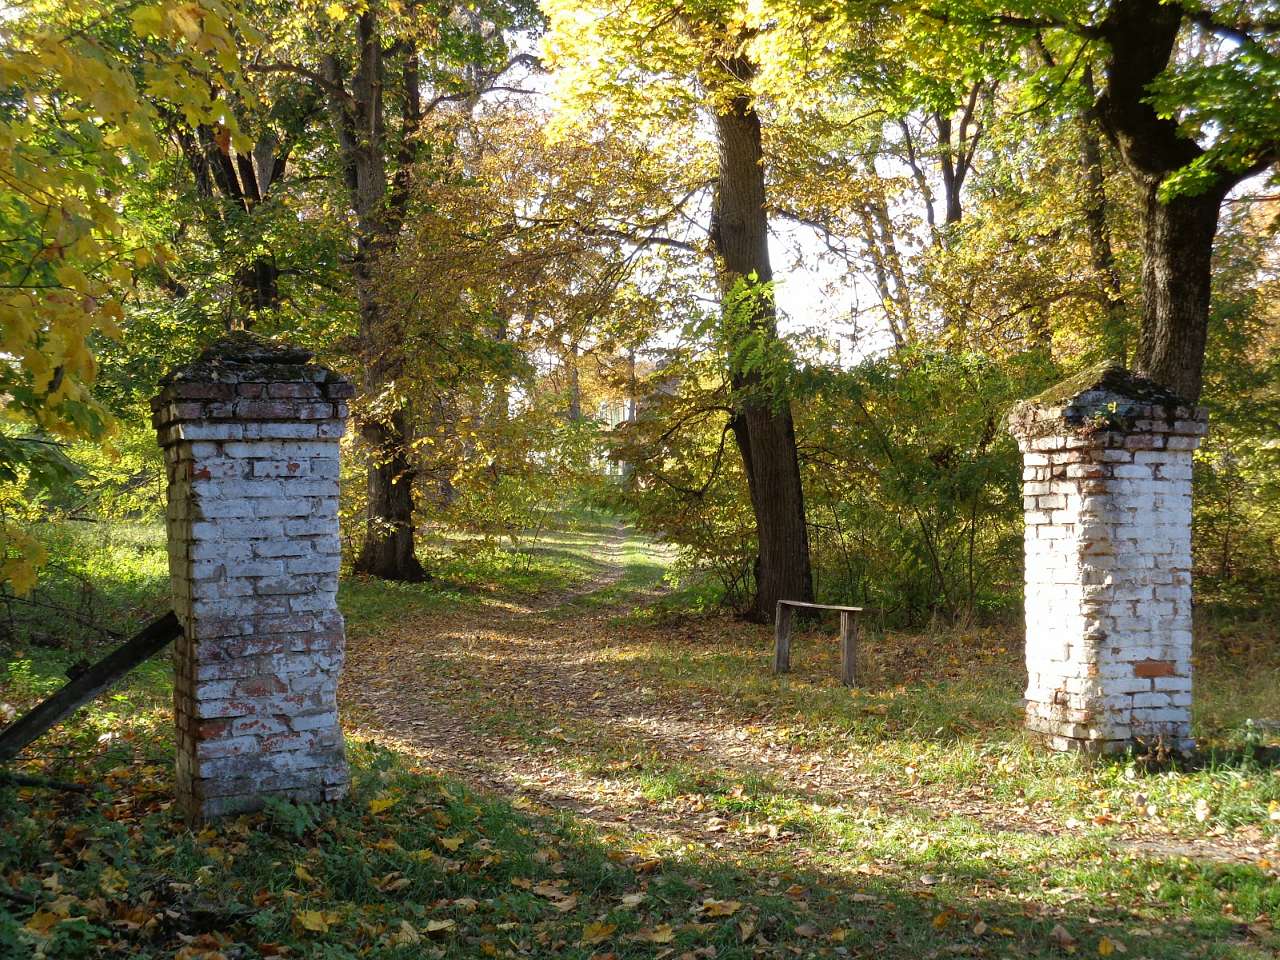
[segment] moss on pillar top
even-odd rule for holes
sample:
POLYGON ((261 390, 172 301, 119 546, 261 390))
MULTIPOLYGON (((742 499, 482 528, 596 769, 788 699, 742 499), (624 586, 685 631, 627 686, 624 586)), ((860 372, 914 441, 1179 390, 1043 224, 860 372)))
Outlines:
POLYGON ((1206 413, 1154 381, 1129 370, 1113 358, 1085 369, 1016 406, 1010 416, 1010 429, 1017 436, 1030 436, 1060 432, 1065 429, 1095 431, 1129 431, 1137 429, 1165 432, 1181 432, 1176 424, 1191 422, 1204 423, 1206 413))
POLYGON ((159 383, 162 389, 181 382, 214 383, 280 382, 301 381, 324 383, 343 381, 341 376, 325 367, 312 363, 313 354, 305 348, 284 342, 265 338, 247 331, 234 331, 205 348, 195 360, 171 370, 159 383))

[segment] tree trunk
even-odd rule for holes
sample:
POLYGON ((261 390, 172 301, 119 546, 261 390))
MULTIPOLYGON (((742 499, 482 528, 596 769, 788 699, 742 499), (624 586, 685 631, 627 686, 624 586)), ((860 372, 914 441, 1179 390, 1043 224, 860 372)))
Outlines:
MULTIPOLYGON (((359 307, 366 394, 372 399, 396 379, 400 368, 399 339, 377 294, 376 261, 393 244, 400 210, 388 203, 387 134, 384 116, 384 72, 381 37, 375 10, 371 7, 357 17, 359 52, 349 97, 330 96, 330 105, 357 224, 353 271, 359 307)), ((365 414, 359 427, 371 450, 367 482, 366 539, 353 567, 356 572, 396 581, 420 582, 428 578, 414 551, 414 472, 408 444, 408 413, 403 402, 386 411, 365 414)), ((332 85, 346 89, 337 57, 324 57, 326 80, 332 85)), ((406 110, 416 109, 416 69, 407 70, 406 110)), ((416 119, 406 114, 406 128, 416 119)), ((394 199, 404 204, 399 189, 394 199)))
MULTIPOLYGON (((761 619, 771 619, 779 599, 811 601, 813 596, 805 511, 792 416, 787 399, 769 396, 759 368, 734 366, 732 377, 739 412, 731 424, 745 467, 755 520, 759 551, 756 566, 757 587, 753 613, 761 619)), ((713 214, 712 237, 720 262, 720 282, 727 310, 738 306, 727 302, 739 281, 766 285, 773 279, 769 254, 760 119, 746 97, 740 96, 715 117, 719 157, 719 178, 713 214)), ((752 300, 745 332, 776 339, 776 312, 771 291, 764 290, 752 300)), ((738 58, 729 65, 740 81, 747 78, 751 68, 744 58, 738 58)))
MULTIPOLYGON (((1089 240, 1091 266, 1105 286, 1106 303, 1103 335, 1106 352, 1127 364, 1127 307, 1122 297, 1120 276, 1116 266, 1109 228, 1107 224, 1107 202, 1101 145, 1094 118, 1087 112, 1077 118, 1081 165, 1085 178, 1085 195, 1084 214, 1089 240)), ((1086 76, 1091 76, 1087 69, 1086 76)))
POLYGON ((1210 304, 1211 261, 1222 196, 1218 191, 1192 197, 1181 196, 1164 203, 1158 197, 1158 184, 1150 184, 1145 188, 1142 245, 1142 322, 1134 360, 1136 370, 1189 401, 1199 400, 1210 304))
POLYGON ((1114 0, 1100 31, 1107 44, 1103 89, 1095 104, 1096 115, 1144 197, 1142 253, 1142 313, 1134 365, 1137 370, 1191 402, 1199 400, 1209 316, 1211 255, 1221 202, 1235 184, 1275 162, 1274 152, 1263 151, 1252 166, 1208 166, 1209 176, 1197 181, 1197 195, 1182 194, 1161 203, 1158 188, 1171 174, 1204 157, 1204 149, 1180 127, 1176 119, 1158 114, 1150 102, 1153 84, 1171 64, 1184 23, 1184 8, 1157 0, 1114 0))
POLYGON ((429 578, 415 554, 413 513, 414 509, 413 492, 414 472, 406 455, 406 413, 401 408, 384 420, 371 420, 362 425, 362 437, 371 449, 367 486, 368 503, 366 537, 354 567, 357 572, 385 579, 406 582, 423 582, 429 578))

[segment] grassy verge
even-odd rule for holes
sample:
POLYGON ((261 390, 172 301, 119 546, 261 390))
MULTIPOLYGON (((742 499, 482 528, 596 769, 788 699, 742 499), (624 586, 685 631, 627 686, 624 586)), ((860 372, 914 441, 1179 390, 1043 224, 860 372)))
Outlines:
MULTIPOLYGON (((1199 634, 1196 728, 1210 753, 1199 766, 1149 768, 1131 759, 1092 763, 1039 750, 1020 730, 1021 639, 1009 631, 866 636, 859 691, 838 687, 830 632, 814 630, 797 637, 794 674, 781 680, 768 675, 769 630, 717 617, 653 617, 651 602, 665 559, 608 525, 567 531, 516 557, 491 555, 460 542, 438 549, 451 579, 411 587, 348 581, 342 596, 352 631, 378 632, 386 622, 444 606, 489 617, 498 605, 540 599, 551 632, 603 609, 585 673, 618 690, 620 713, 654 723, 610 723, 567 700, 550 710, 535 688, 474 672, 428 695, 453 698, 475 730, 520 740, 546 762, 638 802, 657 824, 698 821, 694 835, 620 823, 615 828, 543 807, 531 797, 478 794, 398 753, 352 737, 355 788, 349 801, 323 810, 285 806, 192 832, 172 815, 170 673, 160 658, 31 749, 22 772, 92 784, 90 796, 0 786, 0 956, 223 957, 542 957, 707 960, 754 957, 1270 957, 1280 948, 1272 923, 1280 912, 1280 883, 1269 853, 1231 863, 1202 857, 1194 845, 1218 840, 1261 850, 1280 833, 1280 770, 1273 760, 1274 734, 1246 720, 1280 717, 1280 658, 1272 635, 1259 625, 1219 624, 1199 634), (737 760, 715 736, 767 752, 737 760), (604 576, 610 583, 589 595, 573 593, 604 576)), ((0 699, 25 706, 57 686, 79 650, 28 646, 7 658, 0 699)), ((127 543, 106 543, 123 554, 119 616, 135 615, 163 585, 163 567, 129 558, 127 543)))
MULTIPOLYGON (((1244 869, 1121 857, 1084 837, 1061 843, 1040 837, 1011 851, 969 824, 839 816, 805 843, 829 842, 837 832, 848 853, 843 861, 797 860, 792 849, 733 855, 607 832, 519 796, 503 799, 477 794, 420 768, 403 755, 358 742, 350 744, 355 783, 349 800, 326 808, 272 804, 265 812, 190 831, 171 813, 169 769, 150 755, 164 747, 164 731, 133 712, 108 724, 149 745, 143 755, 125 759, 111 743, 89 748, 95 788, 88 798, 28 790, 0 789, 0 858, 8 891, 32 904, 0 904, 0 952, 14 956, 75 957, 388 957, 742 958, 753 957, 1050 957, 1128 953, 1147 958, 1267 956, 1270 931, 1257 912, 1275 908, 1275 895, 1244 869)), ((91 714, 54 746, 82 748, 106 721, 91 714)), ((151 680, 133 684, 125 694, 146 709, 164 686, 151 680)))

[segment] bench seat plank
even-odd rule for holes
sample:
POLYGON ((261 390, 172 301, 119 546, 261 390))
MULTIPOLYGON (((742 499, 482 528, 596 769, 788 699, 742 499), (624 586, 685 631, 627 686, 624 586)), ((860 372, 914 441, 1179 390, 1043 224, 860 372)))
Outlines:
POLYGON ((786 605, 784 606, 847 612, 863 612, 864 608, 851 606, 845 606, 786 600, 778 600, 779 606, 786 605))

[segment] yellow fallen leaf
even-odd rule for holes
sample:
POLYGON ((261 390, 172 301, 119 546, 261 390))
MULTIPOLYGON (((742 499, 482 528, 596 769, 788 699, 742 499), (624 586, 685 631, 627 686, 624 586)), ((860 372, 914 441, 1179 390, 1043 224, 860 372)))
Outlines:
POLYGON ((1098 955, 1104 957, 1108 957, 1114 954, 1127 952, 1125 947, 1121 942, 1113 940, 1104 935, 1099 941, 1098 946, 1098 955))
POLYGON ((583 945, 591 946, 601 943, 610 937, 616 929, 616 925, 597 921, 586 925, 583 930, 580 941, 583 945))
POLYGON ((314 878, 301 863, 295 866, 295 876, 304 882, 311 883, 315 882, 314 878))
POLYGON ((127 881, 121 872, 114 867, 109 866, 102 871, 98 883, 100 889, 109 896, 121 893, 127 889, 127 881))
POLYGON ((740 902, 732 900, 719 900, 708 898, 699 906, 702 913, 710 917, 730 917, 742 907, 740 902))
POLYGON ((26 923, 26 928, 32 932, 42 936, 46 935, 62 918, 48 910, 41 908, 26 923))
POLYGON ((675 932, 671 925, 663 923, 652 928, 642 929, 635 934, 633 939, 650 942, 656 944, 669 944, 675 940, 675 932))
POLYGON ((369 804, 370 812, 376 815, 389 809, 397 803, 397 798, 391 797, 379 797, 371 800, 369 804))
POLYGON ((428 921, 425 927, 427 933, 434 933, 452 930, 456 927, 456 921, 447 918, 428 921))
POLYGON ((454 837, 441 837, 438 841, 442 847, 451 852, 456 852, 460 849, 464 842, 464 838, 459 835, 454 837))
POLYGON ((745 919, 738 922, 740 936, 740 940, 744 943, 749 940, 754 933, 756 928, 754 921, 745 919))
POLYGON ((296 926, 302 930, 315 933, 324 933, 328 931, 331 925, 339 919, 338 914, 330 911, 308 910, 295 912, 293 919, 296 926))

